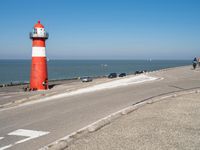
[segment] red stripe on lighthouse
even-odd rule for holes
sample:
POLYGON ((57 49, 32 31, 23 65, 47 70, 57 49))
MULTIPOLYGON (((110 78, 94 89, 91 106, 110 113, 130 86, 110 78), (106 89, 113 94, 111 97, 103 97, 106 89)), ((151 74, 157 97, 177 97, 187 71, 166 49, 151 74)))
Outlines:
POLYGON ((45 39, 41 39, 39 38, 37 39, 33 39, 32 46, 33 47, 45 47, 46 46, 45 43, 45 39))
POLYGON ((47 68, 46 57, 32 57, 31 75, 30 86, 32 90, 43 90, 48 89, 48 85, 47 68), (46 82, 46 85, 44 85, 44 82, 46 82))

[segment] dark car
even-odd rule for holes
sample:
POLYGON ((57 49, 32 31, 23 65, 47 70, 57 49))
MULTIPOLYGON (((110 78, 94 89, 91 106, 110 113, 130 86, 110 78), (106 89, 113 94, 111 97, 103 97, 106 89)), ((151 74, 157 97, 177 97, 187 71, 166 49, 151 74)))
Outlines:
POLYGON ((135 76, 137 74, 141 74, 147 72, 146 70, 141 70, 143 71, 135 71, 135 76))
POLYGON ((126 73, 123 73, 119 74, 119 77, 123 77, 126 76, 126 73))
POLYGON ((83 82, 90 82, 94 79, 91 77, 82 77, 81 80, 83 82))
POLYGON ((117 73, 110 73, 108 77, 109 78, 116 78, 117 77, 117 73))

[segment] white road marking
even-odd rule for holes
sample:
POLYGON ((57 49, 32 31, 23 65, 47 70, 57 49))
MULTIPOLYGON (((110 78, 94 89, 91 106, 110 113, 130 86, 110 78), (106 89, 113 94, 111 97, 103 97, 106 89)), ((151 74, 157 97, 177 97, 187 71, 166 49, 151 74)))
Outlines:
POLYGON ((84 88, 76 90, 69 92, 58 94, 51 96, 43 98, 39 98, 41 99, 38 101, 32 101, 25 103, 23 103, 14 107, 7 108, 1 109, 0 108, 0 112, 3 111, 9 110, 14 108, 26 106, 38 103, 49 101, 61 98, 72 96, 80 94, 93 92, 102 90, 115 88, 125 86, 131 85, 138 84, 151 81, 158 80, 158 79, 160 80, 164 78, 154 77, 152 77, 148 75, 138 75, 136 76, 129 76, 122 78, 124 79, 119 79, 112 81, 99 84, 84 88))
POLYGON ((122 79, 116 79, 118 80, 111 81, 104 83, 99 84, 84 88, 69 92, 65 93, 63 93, 55 95, 49 97, 43 98, 38 101, 34 101, 22 104, 21 106, 25 106, 37 103, 45 102, 46 101, 50 101, 56 99, 62 98, 65 97, 72 96, 80 94, 93 92, 100 91, 102 90, 115 88, 120 87, 131 85, 142 83, 150 81, 158 80, 160 78, 154 77, 153 77, 146 75, 140 75, 136 76, 126 77, 122 79))
POLYGON ((20 143, 25 142, 32 139, 37 138, 44 135, 48 134, 50 132, 37 131, 31 130, 19 129, 17 130, 12 132, 7 135, 23 136, 28 137, 28 138, 15 142, 15 144, 19 144, 20 143))
MULTIPOLYGON (((29 137, 22 140, 16 142, 12 144, 2 147, 0 147, 0 150, 4 150, 9 148, 17 144, 19 144, 27 141, 33 139, 37 138, 44 135, 49 134, 49 132, 39 131, 29 130, 23 129, 19 129, 17 130, 7 134, 9 135, 20 136, 29 137)), ((5 137, 0 137, 0 140, 4 138, 5 137)))
POLYGON ((10 144, 10 145, 5 146, 0 148, 0 150, 4 150, 9 148, 13 146, 13 145, 10 144))

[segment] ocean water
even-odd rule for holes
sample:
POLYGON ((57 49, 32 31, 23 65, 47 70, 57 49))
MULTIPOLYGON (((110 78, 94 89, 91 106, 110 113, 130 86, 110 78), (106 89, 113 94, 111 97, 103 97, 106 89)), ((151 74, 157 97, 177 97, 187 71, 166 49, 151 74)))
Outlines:
MULTIPOLYGON (((145 70, 149 71, 161 69, 166 68, 181 66, 187 65, 191 65, 191 61, 189 60, 154 60, 150 61, 144 60, 52 60, 48 61, 48 70, 49 80, 65 79, 69 79, 77 77, 87 76, 91 76, 95 77, 100 76, 107 75, 112 72, 120 73, 123 72, 129 74, 133 73, 138 70, 145 70)), ((0 60, 0 84, 14 82, 29 82, 31 60, 0 60)))

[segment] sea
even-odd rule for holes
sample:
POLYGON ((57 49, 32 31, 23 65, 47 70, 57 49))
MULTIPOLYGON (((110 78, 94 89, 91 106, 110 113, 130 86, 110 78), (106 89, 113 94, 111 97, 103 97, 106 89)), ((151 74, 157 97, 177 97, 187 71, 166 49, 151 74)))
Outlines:
MULTIPOLYGON (((191 65, 191 60, 50 60, 46 63, 48 63, 48 72, 49 80, 71 79, 74 78, 87 76, 96 77, 105 76, 113 72, 120 73, 124 72, 128 74, 132 74, 136 71, 147 70, 145 71, 150 71, 162 69, 167 68, 176 67, 180 66, 191 65)), ((0 84, 19 83, 29 83, 30 73, 31 60, 0 60, 0 84)))

